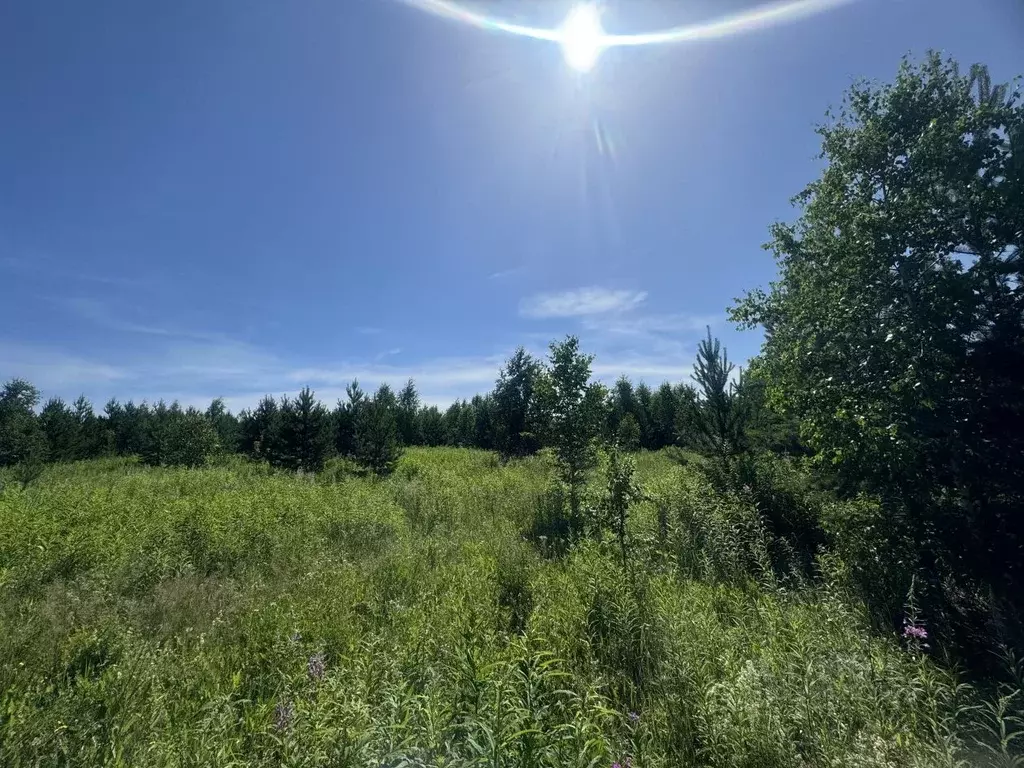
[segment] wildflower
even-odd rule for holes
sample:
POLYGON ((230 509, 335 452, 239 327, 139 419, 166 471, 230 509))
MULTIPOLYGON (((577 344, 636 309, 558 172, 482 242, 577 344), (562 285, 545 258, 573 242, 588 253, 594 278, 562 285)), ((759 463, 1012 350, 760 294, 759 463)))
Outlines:
POLYGON ((326 669, 325 660, 325 654, 321 651, 311 656, 308 661, 307 668, 308 673, 311 679, 318 681, 322 680, 325 674, 326 669))
POLYGON ((909 639, 914 639, 923 641, 928 639, 928 635, 927 630, 923 627, 908 623, 905 623, 903 633, 903 637, 909 639))
POLYGON ((301 634, 296 630, 290 635, 289 640, 294 644, 298 644, 301 640, 301 634))
POLYGON ((639 723, 640 719, 640 715, 637 713, 632 711, 628 713, 628 718, 631 724, 635 725, 639 723))
POLYGON ((279 702, 275 707, 273 725, 274 729, 280 732, 286 730, 290 724, 294 716, 294 708, 290 702, 279 702))
POLYGON ((618 762, 613 762, 611 768, 622 768, 621 764, 618 762))

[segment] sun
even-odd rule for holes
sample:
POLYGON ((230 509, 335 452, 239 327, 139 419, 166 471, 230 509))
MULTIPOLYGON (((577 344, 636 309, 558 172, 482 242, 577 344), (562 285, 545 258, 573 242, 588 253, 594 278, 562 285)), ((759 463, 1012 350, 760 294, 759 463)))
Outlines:
POLYGON ((582 3, 573 7, 559 31, 559 41, 562 47, 565 60, 568 65, 579 72, 586 72, 593 68, 605 45, 605 34, 600 21, 600 15, 596 5, 589 3, 582 3))

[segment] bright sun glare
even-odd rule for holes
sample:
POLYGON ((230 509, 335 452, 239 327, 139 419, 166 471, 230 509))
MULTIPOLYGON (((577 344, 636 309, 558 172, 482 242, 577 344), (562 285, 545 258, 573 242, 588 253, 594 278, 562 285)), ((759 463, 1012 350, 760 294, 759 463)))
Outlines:
POLYGON ((601 25, 599 13, 595 5, 587 3, 574 6, 560 29, 559 39, 565 60, 569 66, 580 72, 589 71, 595 64, 605 44, 605 34, 601 25))

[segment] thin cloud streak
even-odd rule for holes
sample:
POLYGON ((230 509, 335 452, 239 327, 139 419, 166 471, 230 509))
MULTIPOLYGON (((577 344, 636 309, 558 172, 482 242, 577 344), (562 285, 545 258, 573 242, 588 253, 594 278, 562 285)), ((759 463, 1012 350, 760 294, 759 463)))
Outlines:
POLYGON ((646 300, 648 294, 644 291, 624 290, 615 290, 598 287, 586 287, 557 293, 541 293, 524 299, 520 305, 520 314, 525 317, 537 319, 579 317, 590 315, 627 311, 634 308, 646 300))

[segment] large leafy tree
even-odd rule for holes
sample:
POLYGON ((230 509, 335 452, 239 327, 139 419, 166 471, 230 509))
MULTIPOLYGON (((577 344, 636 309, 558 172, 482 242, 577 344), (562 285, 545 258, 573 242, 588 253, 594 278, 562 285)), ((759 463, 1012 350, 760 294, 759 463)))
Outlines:
POLYGON ((870 490, 906 512, 905 535, 920 544, 924 566, 944 557, 1005 593, 1021 592, 1024 561, 1021 508, 1024 471, 1024 291, 1021 279, 1021 251, 1024 246, 1024 112, 1017 92, 992 85, 983 66, 965 73, 933 53, 919 64, 904 62, 893 84, 858 84, 850 90, 839 113, 819 129, 826 170, 795 199, 801 214, 795 223, 774 225, 768 247, 774 252, 780 275, 767 291, 754 291, 738 302, 731 315, 743 325, 764 327, 766 340, 756 367, 771 404, 799 418, 802 435, 847 491, 870 490))
POLYGON ((525 456, 536 452, 540 446, 536 426, 532 421, 536 382, 540 372, 540 364, 520 346, 506 362, 500 373, 492 396, 494 439, 497 449, 504 458, 525 456))

